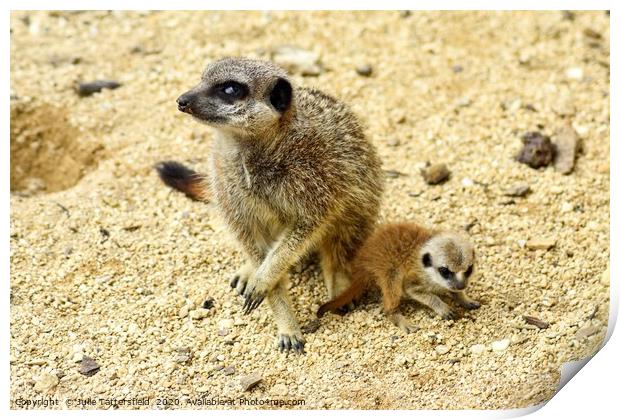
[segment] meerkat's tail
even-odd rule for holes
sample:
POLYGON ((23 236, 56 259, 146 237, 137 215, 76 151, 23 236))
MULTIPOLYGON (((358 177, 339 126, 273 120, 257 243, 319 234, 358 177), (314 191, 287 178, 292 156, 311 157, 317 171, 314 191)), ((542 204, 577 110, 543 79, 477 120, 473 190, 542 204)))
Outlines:
POLYGON ((354 277, 349 288, 333 299, 320 307, 317 312, 317 317, 322 317, 326 312, 330 311, 336 313, 339 309, 352 302, 360 298, 364 293, 368 287, 367 282, 354 277))
POLYGON ((156 163, 155 167, 161 180, 167 185, 186 194, 191 199, 199 201, 209 201, 209 194, 207 181, 205 176, 177 162, 170 161, 156 163))

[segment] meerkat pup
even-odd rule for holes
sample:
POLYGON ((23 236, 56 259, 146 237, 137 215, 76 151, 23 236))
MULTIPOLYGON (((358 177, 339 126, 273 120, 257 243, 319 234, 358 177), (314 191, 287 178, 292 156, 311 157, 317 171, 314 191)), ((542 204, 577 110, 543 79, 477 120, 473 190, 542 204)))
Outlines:
POLYGON ((238 239, 247 257, 246 262, 234 276, 230 284, 244 299, 244 312, 251 313, 266 299, 273 313, 278 329, 278 345, 281 350, 303 352, 305 342, 293 311, 286 286, 288 269, 311 250, 318 250, 329 299, 333 298, 349 286, 349 265, 357 250, 372 231, 379 212, 383 183, 381 164, 375 149, 365 136, 361 124, 347 106, 321 91, 295 86, 285 71, 270 62, 241 58, 226 58, 210 64, 203 73, 200 83, 177 99, 178 109, 215 129, 208 171, 208 187, 196 173, 173 162, 160 163, 157 168, 163 181, 193 197, 208 196, 215 204, 238 239))
POLYGON ((333 312, 359 298, 372 284, 376 284, 381 291, 384 310, 392 322, 406 332, 411 332, 416 329, 400 312, 399 308, 402 298, 407 297, 427 306, 445 319, 453 319, 456 313, 438 296, 449 293, 465 309, 479 309, 480 304, 468 297, 465 291, 474 268, 474 250, 470 241, 461 234, 447 231, 431 230, 413 223, 395 223, 380 226, 360 249, 352 264, 352 279, 351 286, 339 296, 321 306, 317 314, 320 318, 327 310, 333 312))

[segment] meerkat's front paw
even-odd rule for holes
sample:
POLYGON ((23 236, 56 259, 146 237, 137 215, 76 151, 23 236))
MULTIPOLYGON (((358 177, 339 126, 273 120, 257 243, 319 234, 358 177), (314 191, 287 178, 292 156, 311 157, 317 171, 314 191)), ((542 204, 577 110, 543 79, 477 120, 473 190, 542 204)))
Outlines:
POLYGON ((298 354, 304 354, 305 339, 299 334, 280 334, 278 337, 278 343, 277 345, 280 352, 290 352, 291 350, 298 354))
POLYGON ((264 283, 258 280, 255 276, 251 276, 248 280, 242 295, 245 300, 243 307, 244 314, 249 314, 258 307, 262 303, 266 296, 269 291, 264 288, 264 283))
POLYGON ((458 303, 461 306, 466 309, 470 310, 474 309, 478 309, 481 305, 480 303, 472 299, 464 292, 460 292, 455 294, 454 295, 455 299, 458 303))
POLYGON ((417 326, 412 323, 408 320, 404 318, 400 320, 399 319, 398 326, 401 330, 407 334, 412 333, 414 333, 420 330, 420 327, 417 326))
POLYGON ((249 280, 255 270, 251 264, 245 263, 241 268, 234 276, 230 283, 231 288, 235 289, 239 295, 243 296, 244 293, 249 280))
POLYGON ((442 319, 447 320, 454 320, 457 318, 457 314, 454 310, 447 306, 443 308, 436 310, 436 312, 442 319))

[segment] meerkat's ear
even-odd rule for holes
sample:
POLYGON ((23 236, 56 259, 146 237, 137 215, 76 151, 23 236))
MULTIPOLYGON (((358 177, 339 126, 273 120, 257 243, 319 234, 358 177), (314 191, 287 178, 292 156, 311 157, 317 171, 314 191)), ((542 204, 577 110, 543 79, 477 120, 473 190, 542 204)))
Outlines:
POLYGON ((432 259, 430 253, 425 253, 422 258, 422 260, 424 267, 431 267, 432 265, 432 259))
POLYGON ((290 105, 292 98, 292 87, 290 83, 286 80, 282 78, 279 78, 272 89, 269 96, 269 100, 272 105, 278 112, 282 113, 288 109, 290 105))

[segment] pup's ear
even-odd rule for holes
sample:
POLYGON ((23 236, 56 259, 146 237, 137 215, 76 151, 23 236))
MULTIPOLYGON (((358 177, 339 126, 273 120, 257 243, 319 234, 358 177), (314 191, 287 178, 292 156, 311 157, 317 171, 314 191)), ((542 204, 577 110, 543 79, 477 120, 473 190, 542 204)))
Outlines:
POLYGON ((432 265, 432 259, 430 254, 429 253, 425 253, 423 256, 422 260, 424 267, 431 267, 432 265))
POLYGON ((271 104, 278 112, 282 113, 286 111, 289 107, 291 103, 292 97, 292 87, 290 83, 286 80, 282 78, 279 78, 272 89, 269 98, 271 104))

